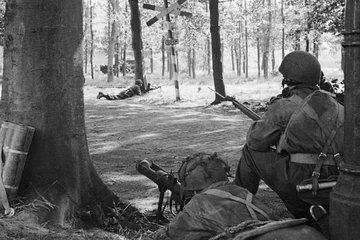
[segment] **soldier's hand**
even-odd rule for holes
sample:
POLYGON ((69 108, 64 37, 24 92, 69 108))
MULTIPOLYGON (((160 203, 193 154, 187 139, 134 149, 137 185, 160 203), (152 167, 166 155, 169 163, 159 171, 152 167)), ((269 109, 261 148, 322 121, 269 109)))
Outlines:
POLYGON ((225 99, 227 101, 234 101, 235 99, 235 97, 231 96, 226 96, 225 99))

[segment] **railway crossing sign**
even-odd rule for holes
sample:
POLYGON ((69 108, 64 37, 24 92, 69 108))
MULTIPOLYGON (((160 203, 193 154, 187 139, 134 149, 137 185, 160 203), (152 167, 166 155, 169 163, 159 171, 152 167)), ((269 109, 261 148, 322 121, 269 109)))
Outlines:
POLYGON ((187 0, 178 0, 174 3, 169 6, 168 0, 164 0, 164 7, 159 7, 154 5, 146 4, 143 5, 143 8, 153 10, 160 11, 157 15, 149 20, 146 24, 150 26, 156 22, 161 18, 166 17, 167 26, 168 30, 168 38, 164 40, 165 45, 170 46, 169 51, 170 49, 170 61, 172 68, 173 72, 175 76, 170 75, 170 81, 174 77, 175 90, 176 94, 176 101, 180 101, 180 96, 178 78, 178 68, 176 60, 176 53, 174 45, 179 43, 179 40, 173 37, 173 31, 175 24, 171 22, 170 15, 171 14, 190 17, 193 15, 189 12, 181 11, 181 5, 187 0))
POLYGON ((150 26, 156 22, 160 19, 167 15, 171 13, 172 14, 183 16, 191 17, 192 15, 191 13, 179 10, 181 9, 181 4, 182 4, 187 0, 177 0, 176 2, 167 7, 160 7, 153 5, 149 4, 145 4, 144 3, 143 8, 152 10, 161 11, 156 16, 152 18, 146 23, 148 27, 149 26, 150 26))
POLYGON ((177 39, 165 39, 164 43, 166 44, 164 45, 175 45, 179 43, 179 40, 177 39))
MULTIPOLYGON (((145 9, 159 11, 157 12, 161 12, 166 9, 163 7, 153 5, 149 4, 143 4, 143 8, 145 9)), ((184 11, 180 11, 179 7, 178 9, 172 11, 171 13, 175 15, 185 16, 187 17, 191 17, 192 15, 191 13, 184 11)))

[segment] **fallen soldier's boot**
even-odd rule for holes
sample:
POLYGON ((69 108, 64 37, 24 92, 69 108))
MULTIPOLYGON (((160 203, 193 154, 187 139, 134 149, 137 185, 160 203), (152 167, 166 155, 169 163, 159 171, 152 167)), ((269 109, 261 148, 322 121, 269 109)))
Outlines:
POLYGON ((97 99, 99 99, 105 95, 101 92, 99 92, 97 96, 97 99))

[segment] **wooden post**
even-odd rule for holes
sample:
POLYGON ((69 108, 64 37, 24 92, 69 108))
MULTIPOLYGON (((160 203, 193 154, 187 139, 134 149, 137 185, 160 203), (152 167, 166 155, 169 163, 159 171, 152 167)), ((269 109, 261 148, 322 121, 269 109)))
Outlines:
POLYGON ((344 78, 345 76, 345 118, 344 129, 345 133, 344 146, 344 161, 340 166, 340 174, 337 183, 330 196, 330 236, 332 240, 340 240, 359 239, 360 233, 360 158, 360 79, 360 5, 358 0, 347 0, 346 3, 344 40, 342 44, 345 51, 344 78))
MULTIPOLYGON (((171 66, 173 74, 170 75, 170 80, 174 79, 175 91, 176 97, 176 101, 180 101, 180 95, 178 79, 178 68, 176 60, 175 49, 173 42, 173 39, 174 41, 171 25, 171 21, 170 16, 168 13, 166 16, 166 21, 168 24, 168 39, 169 39, 171 43, 170 48, 170 58, 171 66)), ((167 8, 168 8, 168 1, 166 0, 164 0, 164 7, 167 8)))

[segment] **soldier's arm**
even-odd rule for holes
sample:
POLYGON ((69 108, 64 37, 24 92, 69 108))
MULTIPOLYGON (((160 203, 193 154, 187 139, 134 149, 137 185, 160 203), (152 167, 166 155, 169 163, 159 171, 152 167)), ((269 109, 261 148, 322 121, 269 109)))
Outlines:
POLYGON ((256 151, 269 151, 272 147, 277 145, 281 135, 285 128, 288 120, 287 113, 286 109, 284 109, 284 104, 280 101, 274 101, 269 107, 268 111, 265 114, 261 119, 253 123, 248 131, 247 136, 246 142, 249 148, 256 151))

